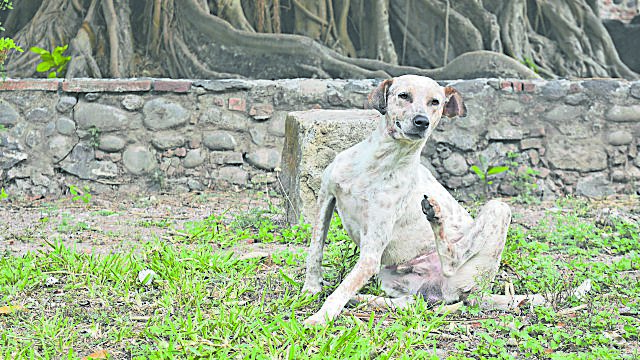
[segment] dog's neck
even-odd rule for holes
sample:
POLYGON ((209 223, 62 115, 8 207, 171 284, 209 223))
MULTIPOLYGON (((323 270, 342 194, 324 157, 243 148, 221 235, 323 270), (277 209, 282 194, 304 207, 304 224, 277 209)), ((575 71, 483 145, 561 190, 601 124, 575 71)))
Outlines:
POLYGON ((398 139, 399 135, 394 127, 389 127, 386 120, 384 116, 378 127, 372 134, 368 140, 372 142, 373 148, 372 156, 377 168, 384 169, 398 169, 404 166, 413 166, 420 163, 420 156, 422 149, 426 143, 426 139, 419 141, 411 141, 404 139, 398 139))

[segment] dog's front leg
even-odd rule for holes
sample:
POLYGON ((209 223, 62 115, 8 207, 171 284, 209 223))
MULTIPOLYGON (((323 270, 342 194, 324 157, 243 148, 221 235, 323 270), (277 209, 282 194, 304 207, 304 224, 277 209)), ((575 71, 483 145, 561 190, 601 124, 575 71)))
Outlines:
POLYGON ((359 259, 354 267, 338 287, 327 299, 320 310, 317 313, 305 320, 306 325, 324 324, 328 320, 335 318, 341 311, 346 304, 380 269, 382 255, 391 238, 391 234, 393 227, 393 214, 385 214, 381 213, 374 219, 368 219, 360 238, 360 254, 359 259), (367 229, 371 229, 367 233, 367 229))
POLYGON ((323 324, 327 321, 336 317, 347 303, 369 280, 373 276, 379 271, 382 252, 371 254, 371 253, 363 256, 361 251, 361 255, 355 266, 338 287, 327 299, 320 310, 312 316, 305 320, 305 325, 314 325, 323 324))
POLYGON ((307 257, 305 282, 302 291, 312 294, 319 293, 322 289, 322 260, 324 244, 330 224, 331 219, 335 206, 335 197, 331 196, 323 184, 318 197, 317 206, 317 213, 314 222, 310 244, 307 257))

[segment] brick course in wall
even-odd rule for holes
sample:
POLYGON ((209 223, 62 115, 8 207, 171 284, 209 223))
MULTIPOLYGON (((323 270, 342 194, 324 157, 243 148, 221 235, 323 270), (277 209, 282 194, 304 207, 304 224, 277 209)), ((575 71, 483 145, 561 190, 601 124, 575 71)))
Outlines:
MULTIPOLYGON (((279 188, 278 175, 285 136, 285 119, 288 112, 315 109, 361 109, 377 80, 328 80, 306 79, 269 81, 263 80, 79 79, 68 80, 9 79, 0 83, 0 185, 11 195, 42 196, 63 194, 70 185, 88 185, 92 192, 114 192, 194 191, 232 187, 279 188)), ((560 194, 573 193, 590 196, 636 192, 640 186, 640 158, 638 154, 640 131, 640 83, 616 80, 548 81, 526 81, 502 79, 479 79, 449 82, 463 94, 469 111, 469 117, 443 121, 423 151, 423 161, 448 188, 466 198, 481 191, 482 183, 468 168, 483 159, 490 165, 508 165, 512 171, 497 176, 490 190, 505 195, 517 195, 526 190, 536 196, 552 197, 560 194)))

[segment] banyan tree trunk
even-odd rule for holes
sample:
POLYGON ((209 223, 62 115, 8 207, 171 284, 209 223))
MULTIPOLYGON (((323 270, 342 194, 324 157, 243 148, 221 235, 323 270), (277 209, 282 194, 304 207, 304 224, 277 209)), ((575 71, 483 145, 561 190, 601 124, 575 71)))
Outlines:
MULTIPOLYGON (((608 34, 598 18, 591 0, 402 0, 137 0, 21 0, 14 3, 15 9, 0 15, 9 35, 24 47, 38 46, 49 49, 69 43, 71 60, 66 77, 100 77, 167 76, 177 78, 249 77, 254 78, 331 77, 344 78, 381 77, 412 73, 441 78, 484 76, 535 77, 534 71, 545 77, 622 77, 633 79, 639 77, 621 62, 608 34)), ((34 77, 38 58, 35 53, 11 53, 7 67, 10 77, 34 77)))

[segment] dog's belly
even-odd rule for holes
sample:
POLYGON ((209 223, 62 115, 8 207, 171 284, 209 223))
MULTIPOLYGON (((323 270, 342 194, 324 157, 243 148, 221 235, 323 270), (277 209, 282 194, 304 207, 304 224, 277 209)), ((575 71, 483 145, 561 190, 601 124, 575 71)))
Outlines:
MULTIPOLYGON (((382 265, 400 265, 418 256, 426 253, 435 251, 435 240, 433 232, 430 225, 424 216, 415 216, 416 214, 410 213, 399 219, 395 224, 391 241, 384 250, 381 261, 382 265)), ((420 211, 419 215, 423 215, 420 211)))
POLYGON ((365 224, 370 223, 372 212, 385 214, 383 218, 395 218, 390 240, 383 253, 381 260, 382 265, 396 265, 401 264, 427 252, 435 251, 435 238, 430 225, 420 208, 421 193, 409 193, 405 196, 395 199, 393 207, 388 209, 372 208, 365 200, 352 194, 341 193, 337 198, 337 210, 345 229, 353 241, 360 246, 365 224))

